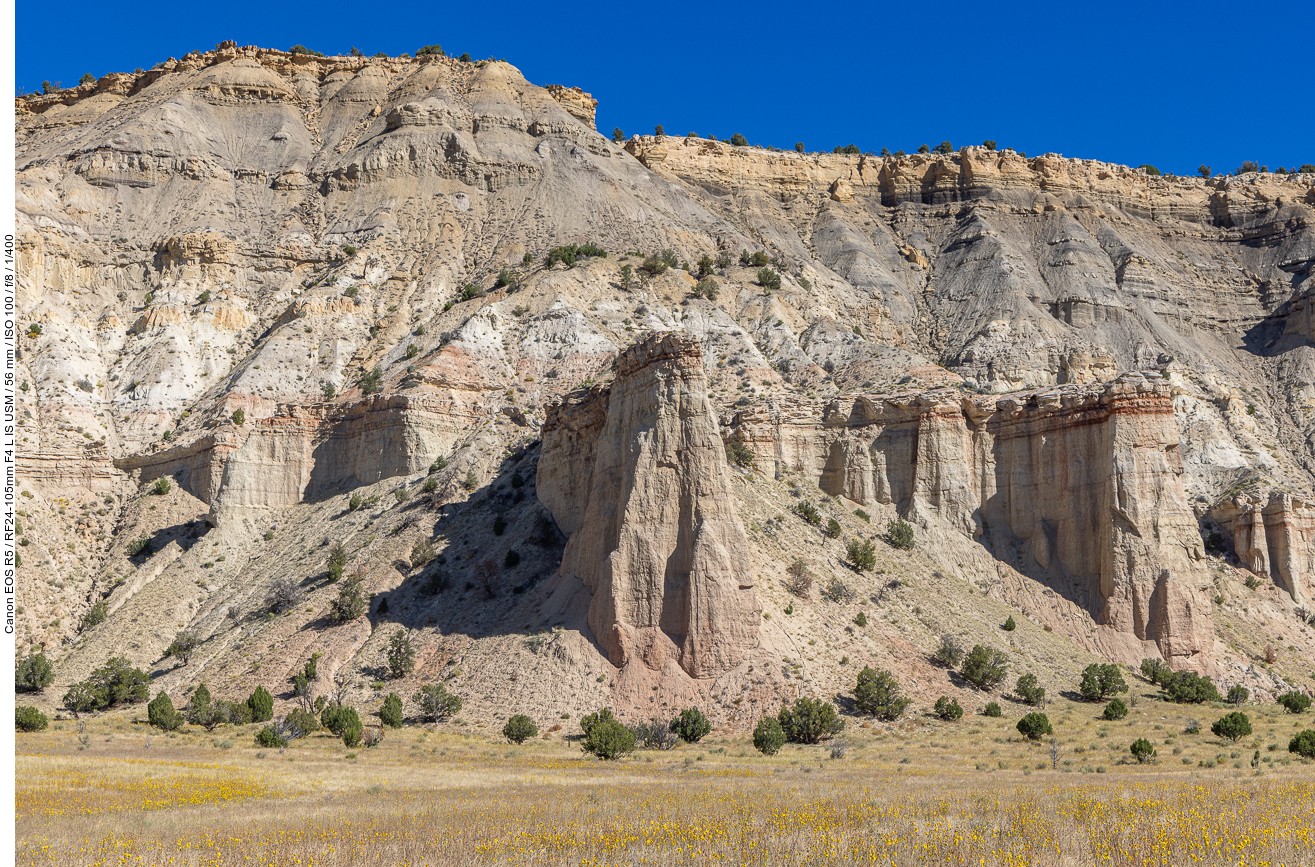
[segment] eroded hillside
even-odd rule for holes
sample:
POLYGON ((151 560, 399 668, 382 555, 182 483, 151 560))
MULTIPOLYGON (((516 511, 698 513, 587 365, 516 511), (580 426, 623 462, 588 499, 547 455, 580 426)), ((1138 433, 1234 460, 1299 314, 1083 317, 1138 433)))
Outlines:
POLYGON ((593 129, 594 100, 578 88, 532 86, 507 62, 294 55, 230 45, 19 103, 17 167, 21 328, 22 647, 45 645, 66 684, 117 652, 158 671, 162 686, 181 693, 202 679, 223 694, 284 685, 312 652, 325 653, 319 669, 363 697, 375 691, 390 635, 404 627, 420 651, 411 682, 447 678, 479 719, 520 707, 574 714, 609 702, 634 715, 696 699, 739 726, 793 693, 835 694, 864 663, 900 670, 915 692, 952 689, 926 657, 943 633, 1009 647, 1015 663, 1060 689, 1094 656, 1134 662, 1153 654, 1269 694, 1286 682, 1311 690, 1315 635, 1306 623, 1315 583, 1315 328, 1311 319, 1315 178, 1308 175, 1177 179, 1104 163, 965 148, 955 155, 888 156, 786 153, 694 138, 637 137, 620 148, 593 129), (334 622, 325 558, 341 542, 372 597, 366 617, 334 622), (918 545, 905 553, 880 541, 893 517, 913 522, 918 545), (186 667, 162 655, 182 628, 205 639, 186 667), (876 569, 856 573, 845 555, 850 539, 876 540, 876 569), (608 252, 551 262, 550 249, 589 242, 608 252), (798 560, 814 579, 803 594, 784 589, 798 560), (83 615, 102 600, 106 621, 80 631, 83 615), (816 527, 795 514, 804 501, 824 518, 816 527), (1023 617, 1019 631, 997 629, 1010 612, 1023 617))

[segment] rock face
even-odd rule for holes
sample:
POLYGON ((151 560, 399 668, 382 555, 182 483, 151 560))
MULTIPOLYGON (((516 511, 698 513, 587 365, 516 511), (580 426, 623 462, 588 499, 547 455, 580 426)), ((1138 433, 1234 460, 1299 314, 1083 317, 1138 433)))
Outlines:
POLYGON ((1088 610, 1095 621, 1120 634, 1155 643, 1165 658, 1188 659, 1209 650, 1213 635, 1209 609, 1196 589, 1209 581, 1200 565, 1201 539, 1180 478, 1183 470, 1169 387, 1160 377, 1129 373, 1101 386, 1067 386, 1001 398, 970 397, 943 391, 897 397, 851 397, 832 402, 820 417, 787 410, 747 412, 735 417, 736 434, 764 459, 776 460, 815 479, 825 492, 864 504, 887 503, 912 520, 941 520, 987 546, 999 559, 1037 578, 1088 610))
POLYGON ((594 594, 587 619, 596 639, 617 668, 640 664, 659 672, 673 660, 692 678, 708 679, 737 666, 758 643, 759 608, 754 598, 750 547, 734 505, 724 448, 709 398, 699 344, 683 334, 665 334, 647 339, 619 356, 615 382, 549 409, 538 481, 539 495, 569 539, 559 574, 580 579, 594 594))
POLYGON ((1308 604, 1315 590, 1315 506, 1287 492, 1271 492, 1263 506, 1259 499, 1244 494, 1219 502, 1208 515, 1224 532, 1225 539, 1245 568, 1258 576, 1270 578, 1290 595, 1295 603, 1308 604))

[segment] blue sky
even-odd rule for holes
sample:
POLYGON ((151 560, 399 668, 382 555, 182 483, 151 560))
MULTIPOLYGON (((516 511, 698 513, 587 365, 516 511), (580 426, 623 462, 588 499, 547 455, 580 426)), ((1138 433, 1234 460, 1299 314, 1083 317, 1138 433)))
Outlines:
POLYGON ((693 3, 434 3, 419 5, 253 3, 119 4, 64 2, 55 7, 18 0, 16 84, 31 91, 47 79, 73 85, 82 74, 130 70, 226 40, 286 49, 298 42, 331 55, 350 49, 398 54, 435 42, 451 53, 507 59, 535 83, 577 85, 599 98, 598 129, 649 133, 660 122, 668 134, 744 134, 751 143, 822 150, 853 142, 865 151, 898 150, 949 140, 956 146, 992 139, 1032 155, 1051 152, 1192 174, 1204 162, 1223 172, 1253 159, 1272 168, 1315 162, 1315 77, 1309 57, 1315 2, 1282 0, 1265 4, 1114 2, 1099 4, 902 3, 693 3))

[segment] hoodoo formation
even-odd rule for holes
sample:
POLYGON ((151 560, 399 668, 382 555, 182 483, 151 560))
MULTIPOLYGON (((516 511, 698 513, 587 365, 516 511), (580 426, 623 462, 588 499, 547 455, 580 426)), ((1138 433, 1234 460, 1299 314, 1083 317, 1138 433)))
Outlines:
POLYGON ((477 721, 524 710, 579 715, 606 705, 643 718, 697 700, 720 725, 744 728, 788 698, 852 689, 854 663, 898 670, 912 695, 934 688, 930 654, 943 635, 1004 646, 1019 665, 1068 683, 1089 661, 1157 658, 1268 695, 1309 684, 1315 583, 1315 175, 1252 172, 1210 179, 1174 177, 1102 162, 975 147, 913 156, 788 152, 694 137, 638 136, 620 146, 594 129, 596 100, 578 87, 532 85, 510 63, 427 57, 319 57, 227 44, 16 103, 19 343, 20 649, 44 646, 62 686, 118 654, 152 670, 163 688, 222 683, 234 695, 295 672, 312 651, 349 694, 370 695, 391 634, 404 627, 416 647, 415 683, 443 678, 477 721), (337 617, 327 559, 339 546, 367 601, 360 617, 337 617), (199 638, 191 663, 178 667, 164 653, 181 629, 199 638), (906 521, 913 548, 889 545, 888 524, 906 521), (1254 662, 1266 642, 1286 648, 1271 665, 1254 662), (1025 625, 1000 638, 1006 614, 1025 625), (853 562, 870 542, 873 564, 853 562))

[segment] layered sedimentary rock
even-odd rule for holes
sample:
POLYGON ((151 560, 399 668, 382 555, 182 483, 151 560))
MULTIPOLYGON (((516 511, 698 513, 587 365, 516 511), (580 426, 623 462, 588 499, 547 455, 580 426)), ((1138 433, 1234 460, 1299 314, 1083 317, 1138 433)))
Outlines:
POLYGON ((699 344, 685 335, 667 334, 647 339, 619 356, 615 381, 552 407, 545 425, 543 451, 539 465, 538 494, 569 538, 559 574, 580 579, 594 594, 587 619, 596 639, 616 667, 639 664, 660 672, 673 658, 691 678, 711 678, 737 665, 757 643, 760 610, 754 598, 750 547, 735 509, 723 444, 708 395, 699 344))
POLYGON ((1223 500, 1208 512, 1209 518, 1221 528, 1227 542, 1242 565, 1256 575, 1271 579, 1301 605, 1309 602, 1313 591, 1312 578, 1315 574, 1315 506, 1288 492, 1269 492, 1267 501, 1243 494, 1223 500))
POLYGON ((252 509, 276 509, 367 485, 389 477, 415 472, 452 448, 482 412, 477 396, 457 390, 375 396, 347 404, 280 405, 273 414, 236 425, 230 422, 175 448, 130 456, 115 462, 119 469, 136 473, 140 482, 168 474, 194 496, 211 506, 211 522, 217 525, 233 515, 252 509))
POLYGON ((797 407, 741 414, 735 419, 736 434, 764 459, 780 461, 815 478, 825 492, 861 503, 891 503, 909 518, 943 521, 985 544, 996 556, 1085 606, 1100 624, 1156 644, 1166 657, 1192 657, 1210 648, 1210 613, 1199 597, 1201 540, 1180 479, 1182 465, 1169 388, 1159 376, 1131 373, 1099 386, 1068 386, 999 398, 940 391, 896 397, 852 397, 833 402, 819 418, 797 407))

